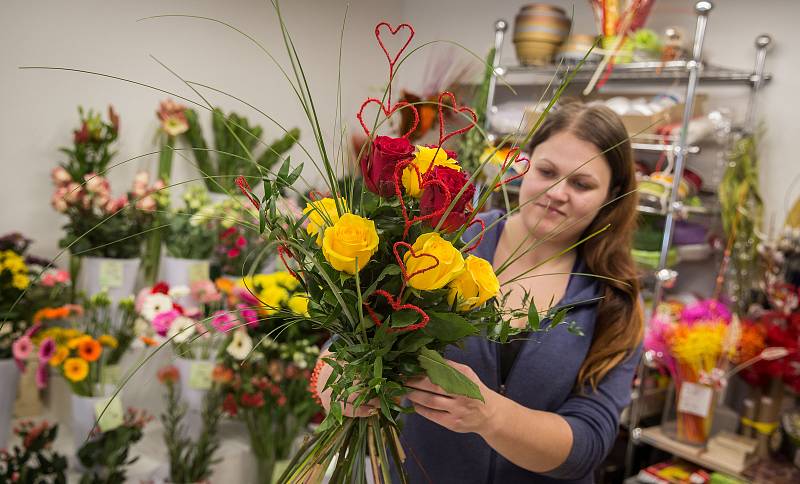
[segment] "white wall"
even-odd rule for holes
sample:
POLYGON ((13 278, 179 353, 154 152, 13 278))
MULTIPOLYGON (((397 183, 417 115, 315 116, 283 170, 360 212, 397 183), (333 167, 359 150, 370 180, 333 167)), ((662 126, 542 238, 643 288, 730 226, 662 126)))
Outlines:
MULTIPOLYGON (((5 0, 0 7, 0 142, 2 210, 0 233, 19 230, 36 240, 35 252, 53 257, 64 220, 50 208, 50 169, 62 159, 56 148, 69 144, 77 120, 76 105, 103 109, 112 102, 123 118, 118 161, 155 150, 153 139, 156 127, 154 111, 165 95, 119 81, 66 72, 18 70, 21 65, 61 66, 88 69, 138 80, 197 99, 187 87, 147 56, 151 53, 186 78, 213 85, 245 99, 276 116, 288 126, 300 125, 310 152, 314 145, 294 96, 267 57, 240 35, 214 23, 176 18, 137 22, 142 17, 175 12, 213 17, 234 24, 261 40, 284 63, 274 12, 265 0, 163 0, 119 1, 85 0, 80 2, 5 0)), ((762 187, 768 211, 783 220, 785 194, 800 170, 791 141, 796 129, 797 95, 789 88, 800 75, 800 68, 792 49, 800 44, 800 30, 794 26, 800 15, 800 3, 788 0, 758 3, 744 0, 717 1, 709 23, 706 60, 743 69, 753 68, 753 40, 761 32, 771 33, 775 44, 766 63, 774 78, 760 99, 759 114, 768 131, 762 145, 762 187)), ((433 39, 451 39, 483 55, 492 41, 495 18, 512 20, 520 5, 528 1, 440 0, 369 1, 351 0, 343 63, 343 112, 348 123, 355 124, 354 114, 363 99, 380 88, 386 77, 383 57, 371 37, 374 24, 380 20, 412 22, 417 32, 416 46, 433 39)), ((305 63, 322 118, 330 128, 334 118, 338 37, 345 0, 284 0, 283 10, 305 63)), ((693 32, 693 1, 684 0, 658 0, 654 9, 651 26, 659 30, 668 25, 681 24, 693 32)), ((593 33, 593 22, 587 1, 549 0, 575 10, 574 32, 593 33)), ((118 168, 110 177, 117 193, 122 192, 136 168, 155 167, 155 155, 118 168)), ((426 47, 402 68, 399 85, 418 86, 424 70, 426 47)), ((220 95, 210 94, 213 103, 248 114, 265 127, 267 140, 280 133, 265 120, 220 95)), ((193 169, 176 157, 176 181, 197 177, 193 169)), ((728 102, 741 107, 746 100, 746 88, 731 92, 728 102)), ((504 61, 514 63, 513 47, 506 45, 504 61)))

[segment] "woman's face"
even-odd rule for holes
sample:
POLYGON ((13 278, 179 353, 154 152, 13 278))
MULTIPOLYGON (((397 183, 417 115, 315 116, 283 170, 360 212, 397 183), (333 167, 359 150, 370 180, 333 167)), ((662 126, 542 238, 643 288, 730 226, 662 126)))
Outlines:
POLYGON ((520 195, 521 217, 530 234, 536 239, 553 236, 551 240, 568 243, 576 240, 591 223, 603 204, 608 200, 611 175, 610 168, 605 158, 596 146, 580 139, 570 132, 562 132, 554 135, 536 147, 531 156, 532 166, 523 179, 520 195))

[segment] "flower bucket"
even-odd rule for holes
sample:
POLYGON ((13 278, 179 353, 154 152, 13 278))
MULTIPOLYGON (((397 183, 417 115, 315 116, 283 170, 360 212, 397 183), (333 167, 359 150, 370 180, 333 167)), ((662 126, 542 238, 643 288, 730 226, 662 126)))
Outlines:
POLYGON ((3 390, 0 394, 0 449, 6 448, 11 429, 11 422, 13 418, 14 403, 16 399, 18 386, 20 377, 20 371, 15 361, 11 358, 0 359, 0 386, 3 390))
POLYGON ((180 377, 181 399, 187 406, 186 421, 189 437, 193 439, 199 435, 202 424, 202 411, 205 398, 211 386, 211 375, 214 365, 213 360, 179 358, 175 359, 175 365, 179 371, 180 377))

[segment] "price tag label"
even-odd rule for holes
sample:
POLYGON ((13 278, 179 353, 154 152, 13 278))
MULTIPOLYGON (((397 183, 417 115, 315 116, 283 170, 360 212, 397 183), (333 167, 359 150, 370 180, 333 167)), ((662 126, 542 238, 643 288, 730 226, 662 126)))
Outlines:
POLYGON ((188 276, 189 284, 193 283, 198 281, 209 280, 209 261, 202 261, 200 262, 192 263, 188 268, 188 276))
POLYGON ((101 431, 104 432, 115 429, 123 424, 124 414, 122 403, 119 396, 111 398, 103 399, 97 402, 95 406, 95 416, 98 421, 98 425, 101 431))
POLYGON ((710 411, 713 395, 713 391, 711 387, 704 385, 687 382, 682 384, 677 408, 679 412, 686 413, 702 417, 707 417, 710 411))
POLYGON ((121 287, 123 280, 123 264, 121 261, 109 260, 105 260, 100 262, 99 273, 99 283, 101 288, 108 289, 121 287))
POLYGON ((214 366, 212 362, 203 361, 201 362, 195 362, 191 364, 190 371, 189 384, 190 388, 198 390, 207 390, 211 388, 212 384, 212 374, 214 366))

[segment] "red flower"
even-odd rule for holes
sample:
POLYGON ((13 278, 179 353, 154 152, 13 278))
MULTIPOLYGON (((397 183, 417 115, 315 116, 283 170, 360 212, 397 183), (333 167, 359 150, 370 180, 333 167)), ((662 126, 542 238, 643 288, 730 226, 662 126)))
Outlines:
POLYGON ((367 155, 362 158, 360 163, 362 174, 367 189, 386 198, 391 198, 395 196, 395 187, 394 174, 397 163, 413 156, 414 148, 406 138, 394 138, 386 136, 378 136, 374 140, 367 155))
POLYGON ((214 369, 212 375, 212 380, 218 383, 226 384, 232 381, 234 377, 233 369, 221 365, 217 365, 214 369))
POLYGON ((266 377, 262 376, 260 377, 256 377, 254 376, 251 380, 251 384, 256 388, 262 391, 269 387, 269 381, 266 377))
POLYGON ((236 416, 238 413, 238 408, 235 399, 234 395, 232 393, 228 393, 225 398, 222 405, 224 411, 231 416, 236 416))
POLYGON ((174 383, 178 381, 180 376, 179 371, 175 366, 169 365, 158 370, 157 377, 162 384, 169 383, 174 383))
POLYGON ((236 246, 240 248, 241 248, 247 245, 247 241, 245 237, 240 235, 237 239, 235 243, 236 246))
POLYGON ((161 293, 162 294, 168 295, 169 291, 169 286, 166 282, 160 281, 154 285, 151 290, 151 294, 161 293))
POLYGON ((84 121, 82 125, 80 130, 74 130, 74 144, 80 144, 88 142, 90 136, 88 127, 88 123, 84 121))
POLYGON ((244 407, 255 408, 259 408, 265 405, 264 396, 260 393, 243 393, 241 399, 241 405, 244 407))
POLYGON ((241 253, 239 249, 234 247, 234 248, 229 249, 227 253, 227 257, 231 259, 238 257, 241 253))
POLYGON ((233 227, 229 227, 231 228, 226 229, 220 236, 221 239, 225 239, 229 237, 235 233, 237 228, 233 227))
POLYGON ((278 398, 277 403, 277 405, 281 407, 285 406, 287 399, 284 395, 282 395, 278 398))
POLYGON ((113 106, 109 105, 108 112, 109 118, 113 127, 113 132, 118 132, 120 127, 120 119, 117 113, 114 111, 113 106))
MULTIPOLYGON (((457 201, 443 223, 441 229, 447 232, 452 232, 457 230, 466 223, 467 216, 472 210, 470 203, 475 193, 475 187, 470 183, 468 174, 448 167, 435 166, 426 180, 437 180, 444 184, 449 192, 450 198, 438 184, 428 185, 424 190, 420 202, 420 211, 423 216, 447 209, 451 198, 456 196, 465 185, 469 184, 457 201)), ((439 223, 440 217, 427 220, 433 228, 439 223)))

